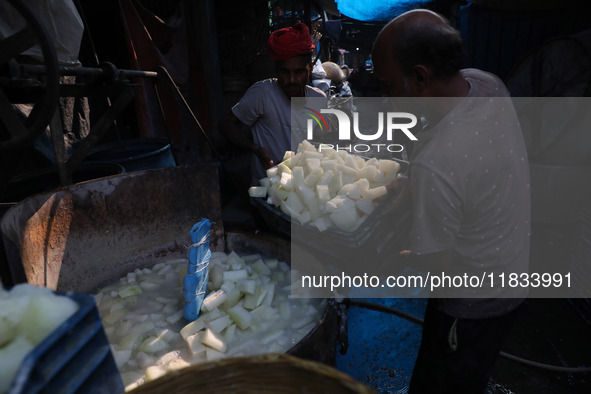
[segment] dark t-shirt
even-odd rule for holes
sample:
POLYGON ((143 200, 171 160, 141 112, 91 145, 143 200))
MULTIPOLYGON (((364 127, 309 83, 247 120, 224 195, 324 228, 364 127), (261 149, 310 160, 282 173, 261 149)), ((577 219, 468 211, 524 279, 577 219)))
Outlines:
POLYGON ((413 221, 410 237, 410 248, 414 254, 428 254, 449 250, 454 251, 453 271, 448 274, 469 274, 488 279, 490 274, 496 281, 492 289, 488 280, 483 287, 452 287, 437 293, 437 308, 455 317, 472 318, 483 318, 501 315, 514 309, 528 293, 525 289, 499 285, 498 274, 528 272, 530 228, 530 193, 529 166, 524 141, 511 99, 503 83, 494 75, 469 68, 461 73, 471 86, 468 96, 435 126, 420 133, 411 158, 410 181, 413 199, 413 221))
MULTIPOLYGON (((247 91, 243 97, 232 109, 235 116, 244 124, 251 127, 254 143, 268 149, 275 163, 280 163, 286 151, 292 149, 293 143, 299 143, 305 139, 305 127, 294 127, 292 137, 291 101, 284 93, 275 79, 267 79, 255 83, 247 91)), ((265 177, 266 173, 258 159, 253 154, 252 169, 253 184, 258 184, 258 180, 265 177)), ((317 88, 306 86, 306 97, 325 97, 324 93, 317 88)))

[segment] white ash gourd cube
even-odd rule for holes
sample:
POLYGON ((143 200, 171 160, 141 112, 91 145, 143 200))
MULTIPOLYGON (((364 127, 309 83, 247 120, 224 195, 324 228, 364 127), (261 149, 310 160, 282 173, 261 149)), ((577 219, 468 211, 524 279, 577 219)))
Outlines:
POLYGON ((373 211, 381 198, 387 194, 386 186, 395 180, 400 169, 400 164, 393 160, 371 158, 367 160, 342 150, 337 151, 331 148, 323 148, 319 151, 308 140, 301 142, 296 152, 288 151, 280 164, 267 170, 267 176, 259 181, 260 185, 249 187, 249 195, 254 198, 267 198, 267 203, 278 207, 284 213, 302 224, 308 224, 322 231, 332 228, 350 232, 356 230, 373 211))
POLYGON ((25 283, 16 285, 9 290, 5 290, 0 283, 0 393, 7 392, 22 362, 29 353, 65 321, 77 312, 79 307, 75 301, 63 295, 59 295, 47 288, 42 288, 25 283))
POLYGON ((116 362, 127 391, 176 369, 221 358, 250 355, 272 352, 285 352, 312 330, 321 317, 321 309, 326 306, 326 300, 290 298, 290 267, 286 262, 256 254, 240 255, 236 253, 213 252, 211 256, 207 292, 197 319, 191 322, 184 320, 180 279, 186 274, 187 259, 168 260, 149 269, 136 270, 119 281, 100 290, 95 299, 116 362), (156 287, 135 291, 137 284, 143 282, 153 283, 156 287))

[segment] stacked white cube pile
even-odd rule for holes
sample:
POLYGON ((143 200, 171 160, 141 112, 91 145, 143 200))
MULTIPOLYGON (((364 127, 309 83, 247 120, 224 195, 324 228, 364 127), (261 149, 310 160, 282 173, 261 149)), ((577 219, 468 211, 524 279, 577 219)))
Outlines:
POLYGON ((371 158, 367 159, 350 153, 345 150, 338 150, 322 146, 318 149, 308 141, 302 141, 296 152, 288 151, 280 164, 267 170, 267 177, 260 180, 260 186, 254 186, 249 189, 249 196, 267 198, 267 203, 278 207, 287 215, 301 223, 315 226, 320 232, 332 227, 345 231, 354 231, 374 210, 380 198, 387 194, 386 186, 395 180, 401 165, 393 160, 371 158))

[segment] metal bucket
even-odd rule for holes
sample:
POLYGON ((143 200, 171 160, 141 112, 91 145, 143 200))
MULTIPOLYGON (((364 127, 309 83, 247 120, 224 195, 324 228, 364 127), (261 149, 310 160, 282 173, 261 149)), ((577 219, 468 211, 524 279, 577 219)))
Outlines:
MULTIPOLYGON (((186 257, 187 247, 191 244, 188 234, 193 224, 204 216, 213 221, 210 248, 214 251, 235 251, 239 253, 257 253, 289 262, 290 242, 276 237, 246 233, 224 233, 221 212, 216 164, 199 165, 133 172, 80 184, 52 193, 38 195, 24 201, 11 208, 0 222, 0 228, 13 281, 17 283, 26 281, 34 285, 45 286, 57 290, 93 293, 102 286, 112 283, 133 270, 149 267, 162 260, 186 257)), ((330 363, 334 362, 336 347, 337 320, 335 304, 330 303, 316 327, 289 352, 300 357, 330 363)))

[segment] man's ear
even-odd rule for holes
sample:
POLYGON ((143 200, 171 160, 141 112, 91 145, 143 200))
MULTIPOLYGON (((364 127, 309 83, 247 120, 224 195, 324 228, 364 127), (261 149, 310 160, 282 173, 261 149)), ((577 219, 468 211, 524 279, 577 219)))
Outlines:
POLYGON ((411 77, 413 85, 420 91, 424 90, 428 86, 430 82, 431 76, 431 69, 423 65, 418 64, 412 67, 411 72, 411 77))

